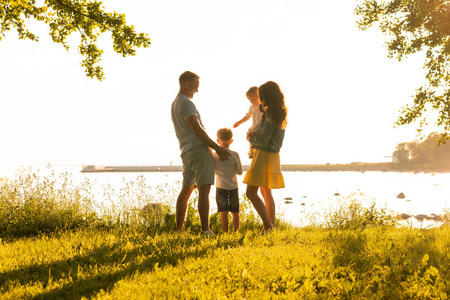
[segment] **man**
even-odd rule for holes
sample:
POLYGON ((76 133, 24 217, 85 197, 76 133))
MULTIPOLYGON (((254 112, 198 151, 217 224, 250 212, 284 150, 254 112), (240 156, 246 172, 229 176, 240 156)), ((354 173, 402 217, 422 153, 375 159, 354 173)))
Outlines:
POLYGON ((214 184, 214 164, 209 147, 214 149, 219 156, 221 160, 227 160, 230 155, 226 150, 210 139, 205 130, 198 112, 194 104, 191 100, 196 92, 198 92, 199 82, 199 76, 189 71, 185 71, 179 78, 180 90, 171 107, 171 115, 175 130, 176 135, 179 141, 183 166, 183 186, 177 199, 176 210, 176 214, 177 230, 183 230, 184 223, 187 209, 187 205, 190 195, 196 186, 198 190, 198 208, 202 229, 202 233, 207 236, 213 236, 214 234, 209 228, 209 196, 211 185, 214 184))

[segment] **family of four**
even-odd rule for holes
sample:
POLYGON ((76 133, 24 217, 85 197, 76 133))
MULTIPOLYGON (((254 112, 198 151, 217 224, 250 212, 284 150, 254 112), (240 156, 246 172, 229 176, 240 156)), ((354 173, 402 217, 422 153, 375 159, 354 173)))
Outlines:
MULTIPOLYGON (((183 176, 182 187, 176 203, 176 216, 177 230, 183 230, 184 222, 190 196, 194 189, 198 189, 198 208, 203 235, 208 236, 215 235, 209 228, 209 196, 210 190, 216 179, 216 198, 218 210, 221 214, 222 224, 224 231, 228 231, 228 212, 232 212, 233 227, 236 231, 239 227, 239 202, 237 176, 243 173, 241 162, 238 153, 229 149, 233 135, 230 128, 222 128, 217 133, 217 143, 208 136, 202 123, 200 115, 192 99, 199 87, 199 76, 187 70, 179 78, 180 90, 171 107, 171 115, 177 137, 179 141, 183 166, 183 176)), ((287 111, 284 100, 284 96, 276 82, 269 81, 259 87, 251 87, 247 93, 247 97, 252 104, 248 112, 244 118, 234 124, 235 128, 252 118, 252 124, 247 134, 251 147, 248 155, 252 159, 251 164, 244 177, 243 182, 247 184, 246 194, 264 223, 263 233, 272 230, 275 224, 275 204, 271 190, 284 187, 284 180, 281 172, 279 152, 283 142, 286 125, 287 111), (257 195, 259 189, 265 202, 257 195)))

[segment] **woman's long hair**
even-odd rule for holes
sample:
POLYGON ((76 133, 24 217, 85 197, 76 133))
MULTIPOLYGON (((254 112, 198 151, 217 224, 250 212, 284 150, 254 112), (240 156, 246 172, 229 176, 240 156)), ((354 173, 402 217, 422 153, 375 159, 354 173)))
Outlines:
POLYGON ((272 81, 268 81, 262 85, 258 89, 262 107, 265 112, 268 116, 275 124, 278 128, 283 129, 287 126, 287 109, 285 105, 284 96, 278 84, 272 81))

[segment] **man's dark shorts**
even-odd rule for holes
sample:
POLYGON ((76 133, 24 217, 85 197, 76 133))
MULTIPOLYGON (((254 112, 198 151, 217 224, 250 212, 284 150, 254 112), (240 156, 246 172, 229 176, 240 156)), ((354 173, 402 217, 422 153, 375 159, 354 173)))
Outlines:
POLYGON ((214 183, 215 176, 213 159, 210 150, 205 146, 201 146, 193 148, 181 156, 183 165, 183 186, 195 185, 198 186, 209 185, 213 185, 214 183))
POLYGON ((222 212, 229 211, 233 213, 239 213, 239 203, 238 188, 237 188, 233 190, 227 190, 219 188, 216 187, 216 199, 218 210, 218 212, 222 212))

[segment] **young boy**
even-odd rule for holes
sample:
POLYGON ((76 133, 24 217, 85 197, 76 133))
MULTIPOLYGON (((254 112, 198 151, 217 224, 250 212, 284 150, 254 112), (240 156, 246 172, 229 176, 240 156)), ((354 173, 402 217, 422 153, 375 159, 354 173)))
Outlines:
MULTIPOLYGON (((237 128, 238 126, 252 118, 252 124, 248 130, 247 135, 247 140, 249 140, 249 135, 257 131, 259 123, 261 120, 263 113, 260 109, 260 101, 258 91, 258 87, 254 86, 247 91, 246 95, 248 99, 251 103, 249 110, 244 117, 233 125, 233 128, 237 128)), ((250 149, 248 154, 249 158, 253 158, 253 150, 250 144, 250 149)))
POLYGON ((215 169, 216 181, 216 199, 218 210, 221 214, 222 227, 224 232, 228 232, 228 212, 231 212, 232 216, 234 230, 237 231, 239 228, 239 201, 237 175, 242 175, 243 170, 239 155, 238 153, 229 149, 230 145, 233 141, 233 134, 230 128, 223 128, 218 130, 217 135, 217 141, 220 146, 228 151, 232 156, 226 161, 221 160, 217 153, 213 153, 213 157, 215 169))

